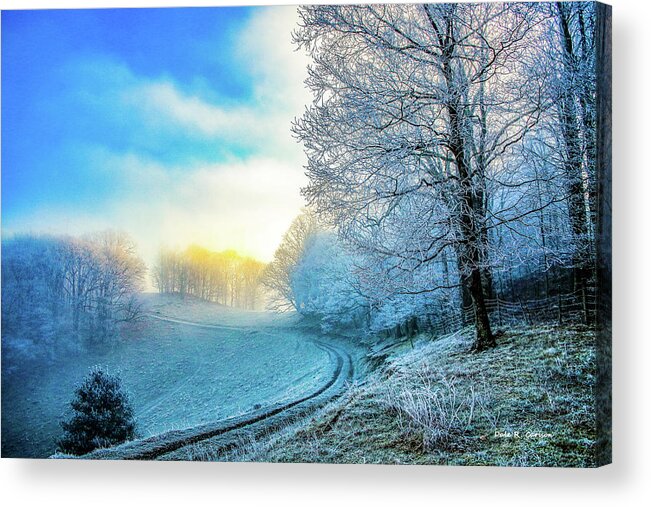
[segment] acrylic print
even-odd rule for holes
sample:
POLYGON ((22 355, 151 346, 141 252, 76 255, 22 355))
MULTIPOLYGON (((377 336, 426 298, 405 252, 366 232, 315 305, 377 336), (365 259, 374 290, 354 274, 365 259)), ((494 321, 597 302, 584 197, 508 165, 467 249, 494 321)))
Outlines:
POLYGON ((610 7, 595 3, 487 3, 3 11, 2 21, 2 458, 113 459, 517 466, 596 467, 610 462, 610 7))

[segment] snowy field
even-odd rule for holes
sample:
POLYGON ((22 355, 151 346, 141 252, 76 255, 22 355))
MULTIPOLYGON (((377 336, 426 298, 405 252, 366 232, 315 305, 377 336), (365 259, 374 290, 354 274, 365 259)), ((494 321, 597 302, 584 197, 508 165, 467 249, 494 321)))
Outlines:
POLYGON ((2 444, 3 456, 47 457, 54 452, 56 440, 62 433, 58 422, 64 418, 75 387, 93 364, 106 365, 110 371, 120 371, 124 385, 131 394, 140 436, 145 437, 172 429, 184 428, 246 412, 265 404, 291 398, 320 384, 327 373, 328 355, 312 344, 308 335, 292 327, 292 316, 235 310, 219 305, 167 296, 147 295, 145 299, 148 309, 156 316, 228 327, 208 328, 150 318, 106 354, 91 353, 69 359, 28 374, 2 376, 2 444))

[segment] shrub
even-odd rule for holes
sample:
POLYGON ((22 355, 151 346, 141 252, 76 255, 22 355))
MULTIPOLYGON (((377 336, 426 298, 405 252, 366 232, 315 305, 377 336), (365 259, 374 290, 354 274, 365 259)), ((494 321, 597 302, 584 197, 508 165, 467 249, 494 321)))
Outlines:
POLYGON ((134 438, 135 434, 135 424, 133 418, 133 411, 128 396, 123 390, 119 376, 110 374, 99 367, 95 365, 76 391, 74 398, 71 402, 73 414, 70 420, 61 423, 64 431, 64 436, 58 443, 58 450, 66 454, 79 455, 85 454, 95 449, 115 445, 134 438))
POLYGON ((403 432, 421 437, 424 450, 431 450, 438 445, 449 443, 453 438, 463 436, 471 427, 476 408, 481 407, 481 400, 472 385, 468 388, 464 386, 453 377, 446 377, 443 373, 430 371, 427 366, 422 365, 413 372, 396 372, 388 382, 385 397, 385 404, 397 414, 399 424, 403 432))

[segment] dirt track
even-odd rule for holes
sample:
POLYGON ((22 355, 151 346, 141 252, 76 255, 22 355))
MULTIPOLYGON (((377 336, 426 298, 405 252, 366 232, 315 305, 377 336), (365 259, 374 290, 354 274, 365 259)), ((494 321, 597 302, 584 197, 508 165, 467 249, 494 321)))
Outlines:
MULTIPOLYGON (((223 452, 238 446, 246 438, 256 437, 270 432, 299 418, 307 415, 342 393, 353 378, 354 368, 350 354, 340 346, 320 340, 312 340, 315 345, 329 354, 331 371, 324 383, 314 390, 293 400, 267 406, 246 414, 182 430, 174 430, 145 439, 126 443, 112 448, 94 451, 82 457, 83 459, 135 460, 168 459, 183 459, 183 454, 178 452, 187 446, 208 441, 213 452, 223 452)), ((230 326, 204 324, 154 315, 150 317, 183 325, 207 328, 230 328, 230 326)))

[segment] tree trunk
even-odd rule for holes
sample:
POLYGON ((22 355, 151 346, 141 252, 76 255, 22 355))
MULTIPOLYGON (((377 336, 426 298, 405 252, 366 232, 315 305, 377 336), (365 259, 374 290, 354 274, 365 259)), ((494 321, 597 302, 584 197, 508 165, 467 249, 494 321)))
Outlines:
POLYGON ((457 254, 457 266, 459 271, 460 283, 459 293, 460 292, 461 315, 464 325, 472 320, 473 314, 473 301, 470 290, 471 280, 470 275, 464 273, 463 262, 461 255, 457 254))
POLYGON ((480 271, 479 269, 474 269, 471 276, 471 282, 470 291, 472 295, 475 312, 476 340, 473 349, 479 352, 496 346, 495 338, 491 330, 490 323, 484 297, 484 293, 480 271))
MULTIPOLYGON (((481 272, 482 260, 482 252, 481 237, 477 220, 477 209, 483 204, 476 202, 472 178, 465 154, 463 120, 459 113, 460 109, 459 104, 453 101, 447 105, 450 123, 450 141, 449 146, 456 163, 460 184, 460 212, 458 218, 463 241, 459 247, 460 267, 460 275, 463 281, 465 275, 472 300, 475 316, 476 340, 473 350, 482 351, 495 345, 495 340, 491 330, 488 314, 485 303, 484 290, 481 272)), ((448 60, 444 65, 444 70, 448 83, 449 88, 454 89, 451 68, 448 60)))
POLYGON ((481 279, 483 291, 485 299, 492 299, 495 297, 495 293, 494 289, 492 272, 489 267, 485 267, 481 269, 481 279))

